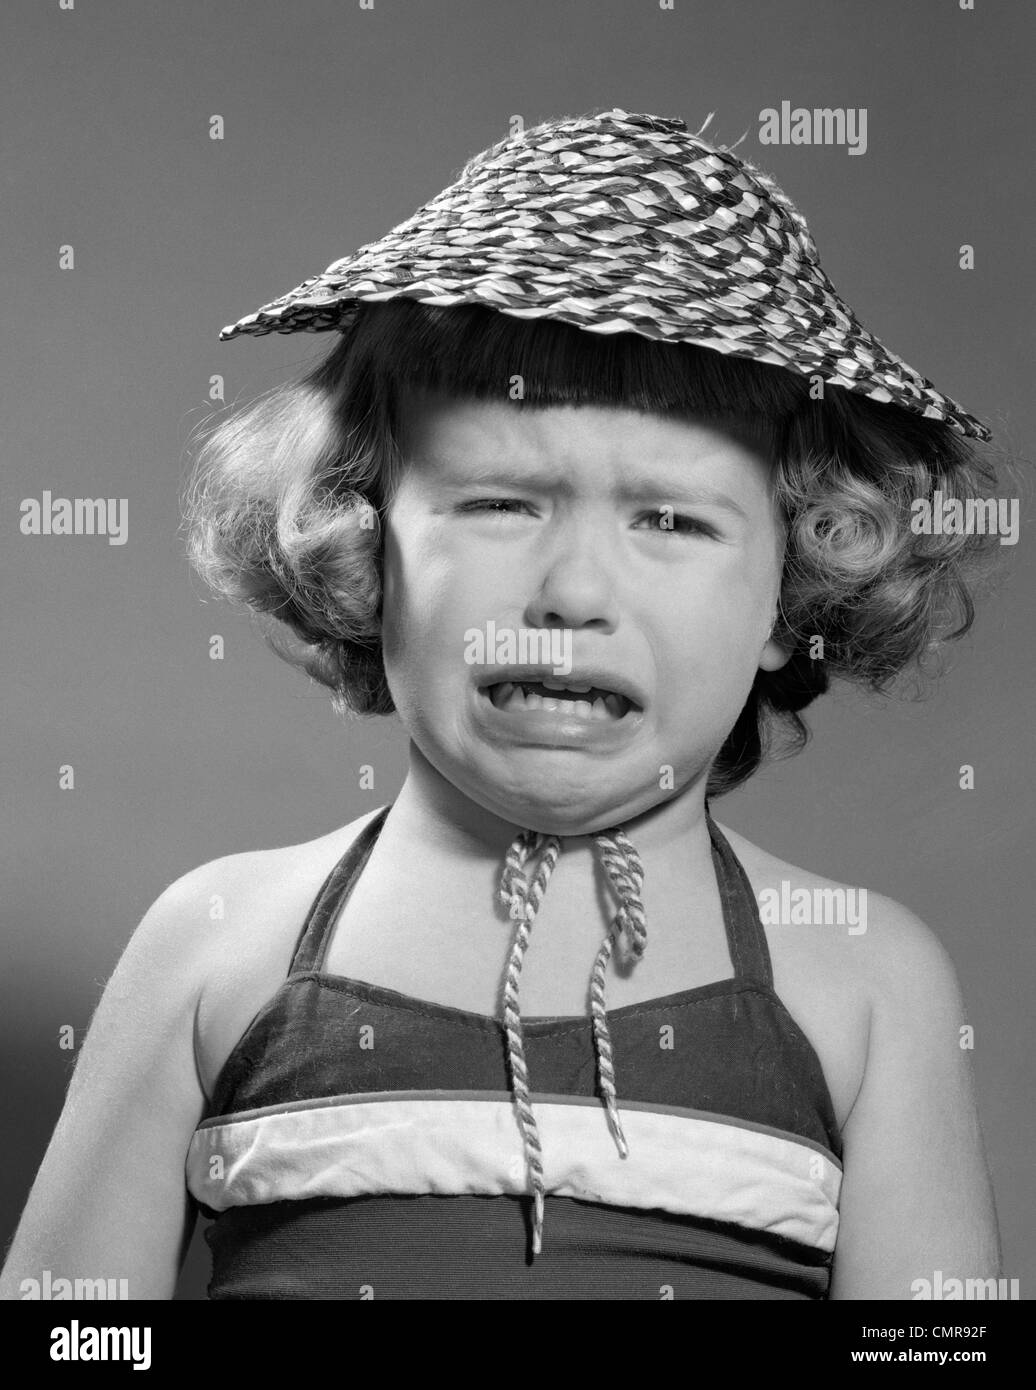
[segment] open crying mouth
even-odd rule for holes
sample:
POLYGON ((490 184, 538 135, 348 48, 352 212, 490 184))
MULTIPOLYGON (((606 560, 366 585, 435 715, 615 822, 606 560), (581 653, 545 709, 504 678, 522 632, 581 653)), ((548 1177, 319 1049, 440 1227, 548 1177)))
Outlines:
POLYGON ((551 686, 535 681, 517 683, 508 681, 489 686, 486 691, 493 705, 500 710, 544 709, 549 710, 562 710, 582 718, 594 720, 611 720, 623 718, 632 708, 631 702, 623 695, 594 687, 581 691, 551 686))

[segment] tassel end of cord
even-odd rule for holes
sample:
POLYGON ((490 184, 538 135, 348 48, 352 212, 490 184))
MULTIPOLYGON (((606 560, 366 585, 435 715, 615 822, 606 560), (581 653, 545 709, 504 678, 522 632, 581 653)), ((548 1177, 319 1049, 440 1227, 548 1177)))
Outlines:
POLYGON ((542 1249, 542 1235, 544 1220, 544 1201, 543 1194, 537 1190, 534 1196, 534 1212, 532 1242, 532 1253, 536 1255, 540 1254, 542 1249))
POLYGON ((618 1110, 613 1096, 609 1095, 606 1100, 606 1109, 611 1130, 620 1157, 626 1159, 629 1155, 629 1147, 625 1137, 618 1110))

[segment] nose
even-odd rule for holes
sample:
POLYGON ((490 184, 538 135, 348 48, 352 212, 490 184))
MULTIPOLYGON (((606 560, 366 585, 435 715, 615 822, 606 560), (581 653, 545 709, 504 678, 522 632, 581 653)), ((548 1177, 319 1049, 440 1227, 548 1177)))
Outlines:
POLYGON ((526 621, 533 627, 594 627, 605 632, 613 631, 618 620, 614 561, 609 558, 607 542, 603 539, 599 525, 589 517, 571 517, 556 524, 540 551, 533 569, 540 578, 539 585, 527 608, 526 621))

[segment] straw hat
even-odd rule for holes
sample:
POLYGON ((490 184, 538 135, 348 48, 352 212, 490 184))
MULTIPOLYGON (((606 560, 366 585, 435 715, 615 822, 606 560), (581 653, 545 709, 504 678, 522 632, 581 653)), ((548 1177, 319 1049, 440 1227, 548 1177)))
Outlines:
POLYGON ((597 115, 547 121, 488 148, 468 161, 459 178, 390 232, 221 331, 222 341, 244 334, 345 331, 361 303, 405 297, 436 305, 481 304, 520 318, 550 317, 596 333, 632 332, 656 340, 691 343, 786 368, 947 423, 962 434, 988 440, 991 431, 868 333, 828 281, 804 218, 772 179, 735 154, 688 131, 684 121, 614 110, 597 115))

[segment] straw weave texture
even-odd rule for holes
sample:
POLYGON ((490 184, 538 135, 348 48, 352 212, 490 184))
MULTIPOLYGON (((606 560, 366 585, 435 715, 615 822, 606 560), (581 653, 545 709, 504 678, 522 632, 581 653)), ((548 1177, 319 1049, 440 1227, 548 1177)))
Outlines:
POLYGON ((786 368, 947 423, 964 435, 988 440, 990 430, 867 332, 827 279, 804 218, 773 180, 727 148, 714 146, 680 121, 615 110, 598 115, 544 122, 487 149, 469 160, 458 179, 387 234, 221 331, 220 337, 349 329, 359 304, 405 297, 436 305, 482 304, 515 317, 556 319, 598 334, 632 332, 654 340, 690 343, 786 368))

